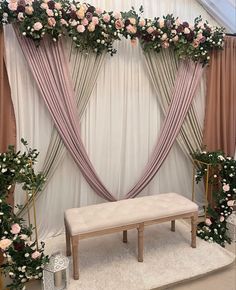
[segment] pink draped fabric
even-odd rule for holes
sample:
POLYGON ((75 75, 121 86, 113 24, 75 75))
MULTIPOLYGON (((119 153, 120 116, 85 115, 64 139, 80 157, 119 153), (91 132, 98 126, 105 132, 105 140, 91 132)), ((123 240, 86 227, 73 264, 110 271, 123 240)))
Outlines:
MULTIPOLYGON (((109 201, 116 201, 115 197, 111 194, 103 184, 97 175, 90 161, 82 142, 79 130, 79 123, 76 110, 75 95, 69 72, 67 60, 65 56, 61 42, 52 44, 47 38, 42 40, 39 47, 36 47, 32 40, 20 36, 16 33, 23 52, 28 62, 46 104, 56 125, 57 129, 67 148, 73 157, 80 169, 83 175, 93 190, 100 196, 109 201)), ((126 194, 124 198, 131 198, 137 196, 148 184, 152 179, 164 161, 172 146, 179 131, 192 99, 202 72, 202 68, 200 64, 195 64, 190 61, 184 61, 180 66, 171 104, 154 151, 141 177, 134 187, 126 194)))

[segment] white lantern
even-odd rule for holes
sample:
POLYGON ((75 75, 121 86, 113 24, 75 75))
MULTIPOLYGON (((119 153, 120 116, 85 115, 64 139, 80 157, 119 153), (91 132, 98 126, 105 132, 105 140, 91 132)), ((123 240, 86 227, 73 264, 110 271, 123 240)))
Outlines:
POLYGON ((227 222, 227 226, 228 230, 227 231, 228 235, 234 243, 235 241, 236 243, 236 211, 235 211, 228 217, 227 222))
POLYGON ((69 259, 61 254, 60 253, 56 253, 51 256, 48 264, 44 267, 43 274, 43 290, 60 290, 65 289, 68 287, 69 283, 69 259))

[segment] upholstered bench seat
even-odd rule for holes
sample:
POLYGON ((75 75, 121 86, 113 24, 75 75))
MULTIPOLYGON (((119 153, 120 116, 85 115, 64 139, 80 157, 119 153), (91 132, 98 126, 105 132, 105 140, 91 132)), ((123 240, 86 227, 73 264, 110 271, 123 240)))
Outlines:
POLYGON ((198 210, 198 206, 194 203, 181 195, 174 193, 165 193, 167 194, 162 194, 137 198, 99 204, 78 208, 69 209, 65 211, 65 224, 66 232, 67 254, 70 255, 71 251, 70 243, 72 240, 74 272, 74 279, 79 279, 78 264, 78 241, 83 238, 120 231, 124 232, 123 241, 127 243, 127 229, 138 228, 138 260, 143 261, 143 230, 144 226, 165 221, 172 221, 172 229, 174 232, 174 219, 192 217, 192 246, 195 247, 196 231, 196 223, 198 210))

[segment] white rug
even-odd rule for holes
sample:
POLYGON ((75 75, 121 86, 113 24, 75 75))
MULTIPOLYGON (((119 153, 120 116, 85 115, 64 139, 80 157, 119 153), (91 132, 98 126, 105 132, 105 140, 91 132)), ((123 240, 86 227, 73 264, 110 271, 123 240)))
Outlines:
MULTIPOLYGON (((148 290, 196 277, 215 270, 233 263, 235 256, 231 253, 216 244, 211 244, 200 239, 197 239, 197 249, 190 248, 190 226, 182 222, 176 222, 176 233, 170 231, 170 223, 166 223, 157 225, 150 226, 145 228, 144 245, 144 262, 140 264, 137 260, 137 230, 128 231, 128 244, 122 243, 122 233, 120 233, 82 240, 80 242, 79 255, 80 279, 76 281, 72 279, 72 265, 71 268, 71 280, 68 290, 148 290)), ((46 252, 50 254, 59 250, 65 255, 65 236, 60 236, 46 241, 46 252)))

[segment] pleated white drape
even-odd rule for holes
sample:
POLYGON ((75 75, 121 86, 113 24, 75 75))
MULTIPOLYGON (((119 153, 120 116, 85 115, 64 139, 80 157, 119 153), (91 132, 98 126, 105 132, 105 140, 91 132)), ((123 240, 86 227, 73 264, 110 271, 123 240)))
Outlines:
MULTIPOLYGON (((163 117, 157 98, 147 73, 142 52, 139 47, 132 47, 129 42, 125 40, 115 44, 119 51, 114 57, 106 56, 106 62, 102 67, 95 87, 86 110, 81 120, 81 134, 89 156, 101 179, 108 188, 117 198, 121 198, 139 177, 155 144, 163 117)), ((39 161, 36 169, 41 169, 45 158, 53 126, 52 121, 40 96, 11 28, 6 27, 6 52, 7 64, 17 122, 18 149, 22 149, 19 141, 22 136, 28 141, 31 147, 37 148, 40 152, 39 161)), ((81 206, 104 201, 92 191, 92 190, 81 175, 73 160, 67 152, 64 159, 58 167, 44 191, 37 201, 37 213, 39 232, 41 238, 61 233, 63 229, 63 213, 66 208, 81 206)), ((154 194, 172 191, 191 197, 191 185, 192 177, 191 164, 179 147, 175 145, 158 173, 148 187, 144 189, 141 195, 154 194)), ((104 1, 90 1, 90 3, 108 10, 129 10, 133 5, 137 10, 142 3, 147 17, 152 17, 170 13, 192 22, 194 18, 200 14, 214 25, 214 22, 194 0, 188 0, 158 1, 154 0, 122 1, 104 1)), ((202 122, 204 113, 204 88, 198 92, 201 96, 194 100, 200 122, 202 122)), ((16 203, 24 203, 24 198, 22 192, 16 190, 15 199, 16 203)), ((201 203, 203 199, 200 194, 197 200, 201 203)))

